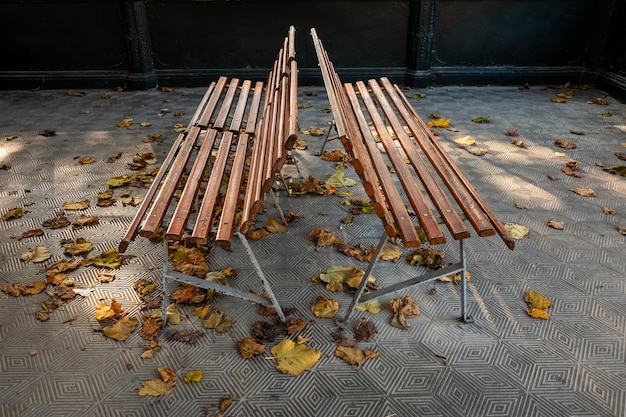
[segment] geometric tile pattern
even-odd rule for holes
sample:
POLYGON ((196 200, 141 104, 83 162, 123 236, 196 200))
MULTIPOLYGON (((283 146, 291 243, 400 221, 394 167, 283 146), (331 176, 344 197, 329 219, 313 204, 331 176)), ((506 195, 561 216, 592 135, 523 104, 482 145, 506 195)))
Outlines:
MULTIPOLYGON (((280 207, 302 216, 284 235, 273 235, 250 243, 281 304, 297 307, 297 315, 310 323, 301 334, 312 339, 310 345, 323 351, 317 366, 298 377, 279 374, 268 355, 243 361, 236 349, 236 341, 250 334, 252 324, 262 318, 253 304, 233 298, 217 297, 212 304, 236 318, 230 334, 205 333, 195 345, 165 341, 166 327, 159 336, 163 348, 151 359, 140 359, 144 342, 136 332, 124 342, 112 341, 94 330, 96 304, 116 298, 128 313, 140 318, 142 302, 132 286, 140 278, 161 285, 162 246, 139 237, 126 252, 132 256, 111 283, 99 283, 94 267, 83 267, 68 274, 79 286, 94 289, 88 297, 78 297, 55 311, 46 323, 34 318, 47 295, 12 297, 0 291, 0 415, 10 417, 61 416, 217 416, 221 399, 231 394, 236 397, 224 416, 520 416, 626 416, 626 238, 615 229, 626 224, 626 183, 595 164, 601 160, 606 166, 622 164, 614 155, 626 141, 626 107, 600 90, 581 89, 564 105, 548 100, 563 89, 532 87, 529 91, 511 87, 439 87, 422 90, 426 97, 410 101, 426 120, 432 112, 451 119, 456 132, 440 128, 439 140, 502 222, 522 223, 531 229, 528 237, 517 242, 515 252, 508 251, 497 238, 470 238, 464 243, 472 279, 468 285, 468 310, 475 323, 460 324, 460 297, 458 285, 431 281, 401 292, 416 299, 422 311, 405 331, 390 326, 389 296, 382 297, 383 311, 377 315, 355 314, 373 321, 380 333, 370 342, 359 344, 376 350, 381 356, 356 369, 335 357, 331 334, 338 328, 334 320, 314 318, 309 308, 316 296, 330 294, 309 278, 331 265, 366 266, 329 248, 315 248, 306 238, 313 227, 327 227, 350 243, 375 244, 380 239, 381 227, 375 216, 360 215, 350 225, 339 222, 348 215, 339 197, 288 197, 279 192, 280 207), (155 398, 136 395, 142 381, 157 378, 157 368, 173 368, 179 377, 171 394, 155 398), (523 294, 532 289, 554 300, 550 320, 540 321, 526 316, 523 294), (471 155, 452 141, 462 135, 472 135, 488 153, 482 157, 471 155), (560 170, 567 160, 578 160, 583 178, 568 177, 560 170), (186 384, 181 380, 185 372, 198 369, 205 373, 201 383, 186 384), (527 148, 515 147, 504 133, 516 128, 527 148), (575 150, 561 150, 552 144, 561 137, 578 144, 575 150), (569 189, 581 186, 593 188, 597 197, 580 197, 569 189), (565 221, 564 231, 546 225, 553 217, 565 221), (586 104, 599 96, 608 99, 609 106, 586 104), (475 124, 470 119, 490 115, 490 124, 475 124), (617 210, 615 215, 602 214, 603 206, 617 210)), ((0 94, 0 163, 11 167, 0 171, 0 213, 19 206, 28 210, 21 219, 0 220, 0 276, 6 282, 27 283, 46 277, 42 269, 49 263, 64 258, 62 240, 83 237, 93 242, 97 253, 118 245, 137 208, 118 204, 105 208, 94 206, 96 193, 106 190, 106 180, 112 176, 133 174, 126 167, 136 153, 152 151, 162 162, 176 136, 173 124, 186 124, 206 89, 136 92, 86 91, 83 97, 69 96, 66 91, 11 91, 0 94), (44 236, 22 239, 18 235, 59 214, 64 201, 90 198, 93 206, 79 213, 65 211, 70 221, 81 215, 98 216, 101 224, 79 230, 46 228, 44 236), (23 262, 18 256, 38 244, 48 247, 54 255, 42 265, 23 262), (115 127, 117 121, 132 117, 136 130, 115 127), (153 133, 162 133, 162 142, 141 141, 153 133), (80 157, 95 157, 95 164, 79 165, 80 157), (47 129, 58 135, 46 137, 37 134, 47 129), (111 164, 104 160, 122 154, 111 164)), ((232 266, 239 272, 233 287, 263 290, 240 242, 235 240, 231 252, 218 248, 207 257, 211 270, 232 266)), ((310 148, 293 153, 300 162, 283 170, 293 178, 326 177, 334 173, 334 164, 321 161, 315 154, 323 139, 302 135, 310 148)), ((299 102, 312 105, 300 111, 300 128, 327 127, 329 115, 319 110, 329 107, 323 88, 301 86, 299 102)), ((378 263, 373 273, 385 286, 422 271, 401 261, 396 264, 378 263)), ((200 322, 184 307, 181 328, 203 330, 200 322)), ((450 262, 457 262, 458 245, 451 241, 437 248, 447 252, 450 262)), ((351 298, 345 294, 334 294, 344 312, 351 298)), ((270 205, 268 214, 260 216, 259 223, 276 214, 270 205)), ((341 148, 338 141, 331 141, 327 149, 341 148)), ((354 194, 365 197, 359 185, 354 194)), ((357 178, 350 167, 345 175, 357 178)), ((352 334, 353 322, 345 330, 352 334)))

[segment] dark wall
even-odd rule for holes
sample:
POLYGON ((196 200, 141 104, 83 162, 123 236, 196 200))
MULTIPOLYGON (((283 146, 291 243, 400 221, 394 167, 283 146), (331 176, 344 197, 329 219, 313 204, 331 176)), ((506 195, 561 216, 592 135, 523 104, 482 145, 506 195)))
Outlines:
POLYGON ((498 84, 582 82, 601 81, 626 92, 626 0, 227 0, 0 0, 0 37, 0 88, 69 88, 123 86, 130 88, 150 88, 157 85, 182 86, 202 86, 221 75, 244 76, 255 79, 263 79, 290 25, 296 25, 296 46, 301 84, 322 84, 309 33, 311 26, 316 28, 342 78, 348 80, 388 76, 393 80, 416 86, 438 84, 498 84))

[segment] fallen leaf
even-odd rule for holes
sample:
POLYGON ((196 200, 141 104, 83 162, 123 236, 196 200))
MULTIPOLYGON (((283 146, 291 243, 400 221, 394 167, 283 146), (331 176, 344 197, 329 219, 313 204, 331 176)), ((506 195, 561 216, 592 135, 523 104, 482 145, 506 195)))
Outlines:
POLYGON ((524 295, 524 300, 530 307, 542 309, 548 308, 553 304, 550 300, 539 293, 534 291, 529 291, 524 295))
POLYGON ((451 120, 442 118, 436 118, 438 119, 431 120, 427 122, 427 126, 430 127, 434 127, 447 128, 450 126, 451 120))
POLYGON ((99 270, 97 275, 96 277, 99 282, 104 283, 109 283, 113 281, 115 277, 115 273, 111 271, 101 270, 99 270))
POLYGON ((95 216, 90 217, 82 216, 72 222, 73 230, 77 230, 85 226, 89 226, 94 225, 99 223, 99 217, 95 216))
POLYGON ((285 323, 286 333, 289 335, 296 333, 300 331, 306 327, 307 323, 306 321, 298 318, 292 318, 285 323))
POLYGON ((626 235, 626 227, 620 226, 618 226, 617 229, 618 232, 623 235, 626 235))
POLYGON ((476 139, 474 137, 470 136, 464 136, 454 139, 454 142, 461 145, 466 146, 474 145, 476 143, 476 139))
POLYGON ((40 293, 45 289, 47 285, 47 281, 45 280, 39 280, 41 281, 36 281, 29 283, 25 285, 22 291, 23 294, 30 295, 35 295, 40 293))
POLYGON ((203 331, 194 329, 184 329, 182 330, 174 329, 170 331, 166 337, 166 340, 171 341, 177 341, 186 343, 191 344, 195 344, 198 338, 206 334, 203 331))
POLYGON ((62 207, 66 210, 83 210, 89 207, 90 205, 90 200, 86 199, 88 200, 84 200, 75 202, 65 202, 62 207))
POLYGON ((359 342, 363 341, 367 342, 371 341, 374 336, 379 333, 376 328, 374 323, 364 318, 360 318, 360 319, 355 329, 355 339, 359 342))
POLYGON ((222 399, 219 406, 221 412, 224 412, 231 404, 235 398, 235 396, 231 394, 231 395, 228 396, 222 399))
POLYGON ((214 329, 218 333, 223 333, 227 332, 230 328, 233 321, 233 317, 228 315, 224 315, 223 311, 215 308, 203 322, 203 327, 207 329, 214 329))
POLYGON ((97 161, 96 160, 96 159, 92 157, 83 157, 78 160, 78 162, 81 164, 91 164, 97 161))
POLYGON ((343 240, 335 235, 327 229, 315 228, 309 234, 309 240, 316 242, 316 247, 323 247, 330 246, 334 244, 339 242, 343 242, 343 240))
POLYGON ((122 262, 122 257, 119 253, 116 248, 111 248, 97 256, 96 257, 88 258, 86 264, 92 264, 99 267, 104 267, 110 269, 117 269, 121 266, 122 262))
POLYGON ((248 359, 256 355, 264 354, 266 348, 264 344, 259 340, 253 337, 247 337, 238 341, 238 349, 240 354, 244 359, 248 359))
POLYGON ((598 98, 585 102, 588 104, 607 105, 609 104, 608 101, 602 98, 598 98))
POLYGON ((487 150, 483 148, 471 147, 465 147, 465 150, 470 153, 477 156, 484 156, 487 152, 487 150))
POLYGON ((420 99, 425 97, 425 94, 421 93, 415 93, 406 95, 408 97, 406 98, 420 99))
POLYGON ((338 171, 325 180, 325 185, 326 189, 332 188, 349 187, 355 186, 357 183, 355 180, 345 177, 345 173, 342 171, 338 171))
POLYGON ((512 238, 517 239, 521 239, 527 236, 529 232, 529 230, 527 227, 520 224, 506 223, 503 226, 507 231, 512 238))
POLYGON ((419 248, 415 250, 406 257, 407 261, 413 266, 417 265, 419 266, 423 266, 429 269, 437 269, 442 268, 444 264, 443 260, 446 254, 442 251, 438 251, 431 247, 424 248, 419 248))
POLYGON ((46 130, 39 132, 38 135, 46 137, 49 137, 56 136, 56 131, 52 130, 50 130, 46 129, 46 130))
POLYGON ((626 166, 619 166, 615 165, 617 166, 613 166, 606 168, 604 168, 604 171, 606 171, 612 174, 622 176, 626 176, 626 166))
POLYGON ((131 181, 127 176, 124 175, 120 176, 113 177, 107 180, 107 185, 112 188, 115 188, 130 184, 131 181))
POLYGON ((612 215, 616 214, 616 210, 611 208, 605 207, 602 210, 604 214, 611 215, 612 215))
POLYGON ((302 134, 313 136, 322 136, 325 132, 324 128, 316 127, 309 127, 308 129, 304 130, 302 130, 302 134))
POLYGON ((2 216, 5 221, 14 218, 21 218, 23 215, 23 209, 22 207, 19 207, 11 209, 10 210, 2 216))
POLYGON ((570 190, 582 196, 589 197, 595 197, 597 193, 593 190, 587 187, 575 187, 570 190))
POLYGON ((409 318, 414 317, 420 314, 419 306, 413 302, 412 297, 406 295, 403 299, 395 298, 389 301, 389 304, 393 312, 393 315, 390 322, 392 326, 403 329, 407 329, 410 325, 406 319, 409 318))
POLYGON ((335 356, 354 366, 359 366, 363 364, 367 359, 375 358, 379 356, 377 353, 370 349, 361 350, 357 348, 351 347, 342 346, 338 346, 335 352, 335 356))
POLYGON ((527 311, 528 315, 532 318, 544 319, 545 320, 549 319, 550 315, 549 314, 546 310, 537 308, 530 307, 527 311))
POLYGON ((202 370, 193 370, 195 371, 190 371, 186 373, 184 377, 184 381, 187 383, 192 382, 199 382, 202 380, 203 374, 202 370))
POLYGON ((305 371, 314 367, 321 357, 321 351, 309 347, 304 344, 297 344, 289 339, 284 339, 271 349, 271 353, 277 361, 276 369, 283 373, 287 373, 293 376, 297 376, 305 371))
POLYGON ((167 323, 171 324, 176 325, 180 323, 182 319, 182 317, 180 313, 177 308, 177 304, 174 303, 170 304, 166 307, 166 317, 167 323))
POLYGON ((570 130, 570 133, 577 135, 585 135, 585 132, 582 130, 570 130))
POLYGON ((124 119, 117 123, 116 126, 119 127, 131 127, 133 124, 133 119, 131 118, 127 119, 124 119))
POLYGON ((33 237, 40 236, 44 234, 44 231, 41 229, 31 229, 21 234, 18 239, 23 239, 33 237))
POLYGON ((105 302, 102 302, 97 305, 95 315, 97 321, 103 321, 112 318, 117 318, 121 316, 122 312, 122 305, 113 298, 110 305, 105 302))
POLYGON ((315 303, 311 308, 312 313, 317 317, 324 318, 333 318, 339 309, 339 303, 336 301, 322 296, 318 296, 315 303))
POLYGON ((510 129, 505 132, 505 135, 511 137, 517 137, 518 135, 518 130, 516 129, 510 129))
POLYGON ((52 255, 51 251, 45 247, 41 245, 37 245, 35 248, 22 254, 20 258, 25 261, 29 261, 35 263, 39 263, 49 259, 52 255))
POLYGON ((174 381, 165 382, 161 379, 154 379, 147 381, 142 381, 141 386, 138 392, 139 396, 146 396, 146 395, 155 397, 168 394, 172 392, 174 381))
POLYGON ((83 238, 77 238, 72 244, 64 248, 64 253, 72 255, 78 255, 83 253, 87 253, 93 249, 93 244, 85 239, 83 238))
POLYGON ((570 142, 566 139, 564 138, 558 138, 560 139, 555 140, 554 145, 561 148, 568 149, 576 149, 577 145, 574 143, 570 142))
POLYGON ((477 117, 472 119, 472 122, 477 123, 489 123, 490 121, 490 117, 488 116, 484 116, 482 117, 477 117))
POLYGON ((279 222, 274 218, 270 216, 268 218, 267 224, 265 227, 266 230, 271 233, 283 233, 287 230, 287 226, 279 222))
MULTIPOLYGON (((457 283, 461 282, 461 272, 457 272, 437 279, 439 280, 437 281, 444 282, 452 282, 457 283)), ((470 282, 471 278, 471 276, 470 272, 466 271, 466 282, 470 282)))
POLYGON ((107 337, 119 341, 123 341, 127 339, 136 327, 138 323, 137 319, 133 317, 124 317, 121 319, 112 326, 103 328, 103 334, 107 337))
POLYGON ((567 99, 560 97, 554 97, 550 99, 551 102, 558 103, 567 103, 567 99))
POLYGON ((563 230, 564 228, 564 223, 562 220, 558 219, 552 219, 546 224, 550 227, 559 230, 563 230))
POLYGON ((626 153, 620 152, 615 152, 614 154, 617 158, 621 160, 625 160, 626 162, 626 153))
POLYGON ((349 157, 343 151, 339 150, 332 150, 330 151, 325 151, 321 156, 320 154, 320 159, 324 160, 325 161, 336 162, 345 161, 349 160, 349 157))
POLYGON ((606 113, 602 113, 601 116, 604 117, 612 117, 613 114, 609 112, 604 112, 606 113))
POLYGON ((556 157, 565 157, 567 154, 563 152, 558 152, 558 151, 554 153, 556 157))
POLYGON ((376 314, 380 312, 381 308, 381 305, 378 299, 374 299, 360 304, 354 308, 358 311, 367 311, 372 314, 376 314))
POLYGON ((333 111, 329 108, 323 108, 319 110, 320 113, 327 114, 331 113, 333 111))
POLYGON ((43 226, 47 228, 55 229, 64 227, 70 224, 70 222, 67 218, 67 217, 62 215, 52 219, 49 219, 43 222, 42 225, 43 226))

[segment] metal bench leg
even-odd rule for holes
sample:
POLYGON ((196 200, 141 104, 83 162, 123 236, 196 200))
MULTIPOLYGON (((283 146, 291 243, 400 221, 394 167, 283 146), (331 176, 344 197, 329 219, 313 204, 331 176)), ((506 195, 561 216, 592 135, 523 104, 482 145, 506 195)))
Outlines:
POLYGON ((167 239, 163 238, 163 244, 164 258, 162 276, 162 311, 162 328, 165 328, 167 324, 167 320, 166 311, 168 304, 167 278, 168 260, 168 244, 167 239))
POLYGON ((329 129, 328 130, 327 134, 320 150, 316 155, 319 156, 323 154, 325 147, 329 141, 330 141, 336 138, 337 137, 330 138, 331 131, 334 129, 336 132, 336 125, 334 120, 333 120, 329 129))
POLYGON ((269 282, 265 276, 245 236, 241 232, 236 232, 237 236, 241 241, 247 252, 258 276, 261 280, 264 286, 266 292, 274 307, 276 311, 278 316, 282 322, 286 321, 284 314, 269 284, 269 282))
POLYGON ((283 212, 279 204, 278 199, 273 189, 270 189, 270 194, 272 195, 275 205, 276 209, 277 209, 282 220, 286 227, 287 225, 288 227, 288 222, 287 222, 283 212))
POLYGON ((472 318, 467 315, 467 267, 465 254, 464 249, 464 239, 459 240, 460 248, 460 255, 462 268, 461 273, 461 316, 459 320, 467 324, 475 322, 472 318))
POLYGON ((371 260, 366 270, 363 278, 344 317, 343 322, 347 324, 350 317, 358 304, 362 294, 367 284, 369 278, 373 270, 374 266, 378 259, 388 239, 387 233, 383 233, 383 235, 371 260))

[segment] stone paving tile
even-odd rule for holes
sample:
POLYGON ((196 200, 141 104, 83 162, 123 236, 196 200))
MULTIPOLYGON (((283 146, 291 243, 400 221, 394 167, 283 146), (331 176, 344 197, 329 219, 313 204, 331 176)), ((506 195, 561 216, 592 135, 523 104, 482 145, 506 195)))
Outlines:
MULTIPOLYGON (((118 300, 129 315, 141 317, 142 301, 132 286, 142 278, 160 285, 163 259, 162 245, 139 238, 127 250, 132 257, 111 283, 99 283, 95 267, 82 267, 68 274, 76 285, 94 289, 88 297, 77 297, 52 313, 49 321, 41 322, 35 316, 46 294, 15 297, 0 292, 0 415, 5 416, 338 416, 626 416, 626 250, 618 226, 626 226, 626 187, 624 178, 608 173, 599 166, 626 165, 613 155, 626 150, 626 106, 599 90, 579 88, 566 104, 551 103, 550 99, 566 88, 454 87, 420 89, 425 98, 410 100, 426 121, 432 113, 451 119, 454 130, 439 129, 439 140, 502 222, 521 223, 531 230, 512 253, 496 238, 471 238, 466 243, 470 273, 468 308, 476 323, 460 325, 460 295, 455 283, 428 283, 403 291, 419 302, 421 313, 406 331, 389 326, 390 308, 376 315, 357 314, 374 322, 380 333, 370 342, 360 344, 381 354, 357 369, 334 357, 335 345, 329 336, 337 328, 332 320, 315 318, 308 309, 317 295, 329 295, 324 288, 309 279, 329 265, 364 265, 329 248, 316 249, 306 237, 313 227, 328 227, 351 243, 376 244, 382 231, 374 216, 358 216, 353 224, 340 225, 346 215, 338 197, 278 197, 284 210, 298 212, 303 218, 282 237, 271 236, 251 244, 281 303, 298 307, 298 315, 311 323, 302 333, 324 354, 316 367, 296 378, 276 372, 274 361, 260 357, 243 361, 236 349, 236 341, 248 335, 253 322, 262 319, 253 304, 219 296, 212 303, 236 318, 229 334, 205 333, 194 345, 164 340, 171 328, 203 330, 200 322, 185 306, 183 323, 160 332, 161 350, 151 359, 140 359, 145 343, 135 331, 124 343, 108 339, 98 331, 94 312, 99 301, 118 300), (158 368, 170 368, 178 374, 172 394, 156 398, 137 396, 141 382, 158 377, 158 368), (531 289, 553 299, 550 320, 530 319, 522 296, 531 289), (487 154, 478 158, 454 143, 455 137, 471 134, 487 154), (568 160, 578 160, 583 178, 568 177, 560 170, 568 160), (183 383, 185 372, 200 369, 205 375, 200 383, 183 383), (505 132, 516 128, 526 148, 515 147, 505 132), (593 187, 597 197, 579 197, 570 188, 593 187), (564 150, 553 145, 559 137, 576 143, 576 149, 564 150), (224 413, 219 412, 220 399, 232 394, 236 398, 224 413), (563 231, 546 226, 553 217, 565 221, 563 231), (586 103, 598 97, 607 99, 609 106, 586 103), (490 123, 474 124, 471 118, 489 116, 490 123), (603 214, 603 207, 614 208, 616 215, 603 214)), ((93 254, 117 246, 137 209, 129 206, 94 207, 97 192, 105 191, 107 178, 133 173, 126 166, 137 152, 154 152, 161 162, 176 136, 175 123, 187 124, 205 89, 177 89, 173 91, 122 92, 86 90, 84 96, 69 96, 67 91, 6 91, 0 93, 0 166, 0 213, 24 206, 24 217, 0 222, 0 273, 4 283, 28 283, 45 278, 44 266, 64 258, 62 240, 84 237, 94 243, 93 254), (20 234, 59 214, 65 201, 89 199, 93 205, 79 214, 99 216, 100 225, 80 229, 45 229, 45 235, 18 240, 20 234), (24 263, 19 256, 37 245, 49 247, 53 256, 42 264, 24 263), (116 127, 117 122, 132 118, 135 130, 116 127), (142 141, 154 132, 163 134, 159 141, 142 141), (88 166, 77 163, 84 156, 97 160, 88 166), (47 129, 57 132, 55 136, 38 135, 47 129), (110 164, 104 160, 121 155, 110 164)), ((319 160, 323 137, 300 136, 308 142, 308 150, 293 152, 299 163, 284 169, 292 178, 327 177, 335 171, 334 164, 319 160)), ((230 253, 218 248, 207 258, 211 270, 233 265, 240 273, 234 285, 261 290, 242 245, 235 243, 230 253)), ((329 127, 328 102, 323 88, 300 86, 300 102, 312 105, 300 111, 300 127, 329 127)), ((422 271, 401 262, 378 264, 374 274, 384 283, 422 271)), ((452 262, 459 255, 455 242, 440 245, 452 262)), ((345 310, 351 298, 340 293, 335 296, 345 310)), ((339 149, 340 143, 333 139, 326 149, 339 149)), ((80 215, 66 210, 71 221, 80 215)), ((355 178, 354 170, 347 168, 346 175, 355 178)), ((366 197, 358 185, 355 194, 366 197)))

